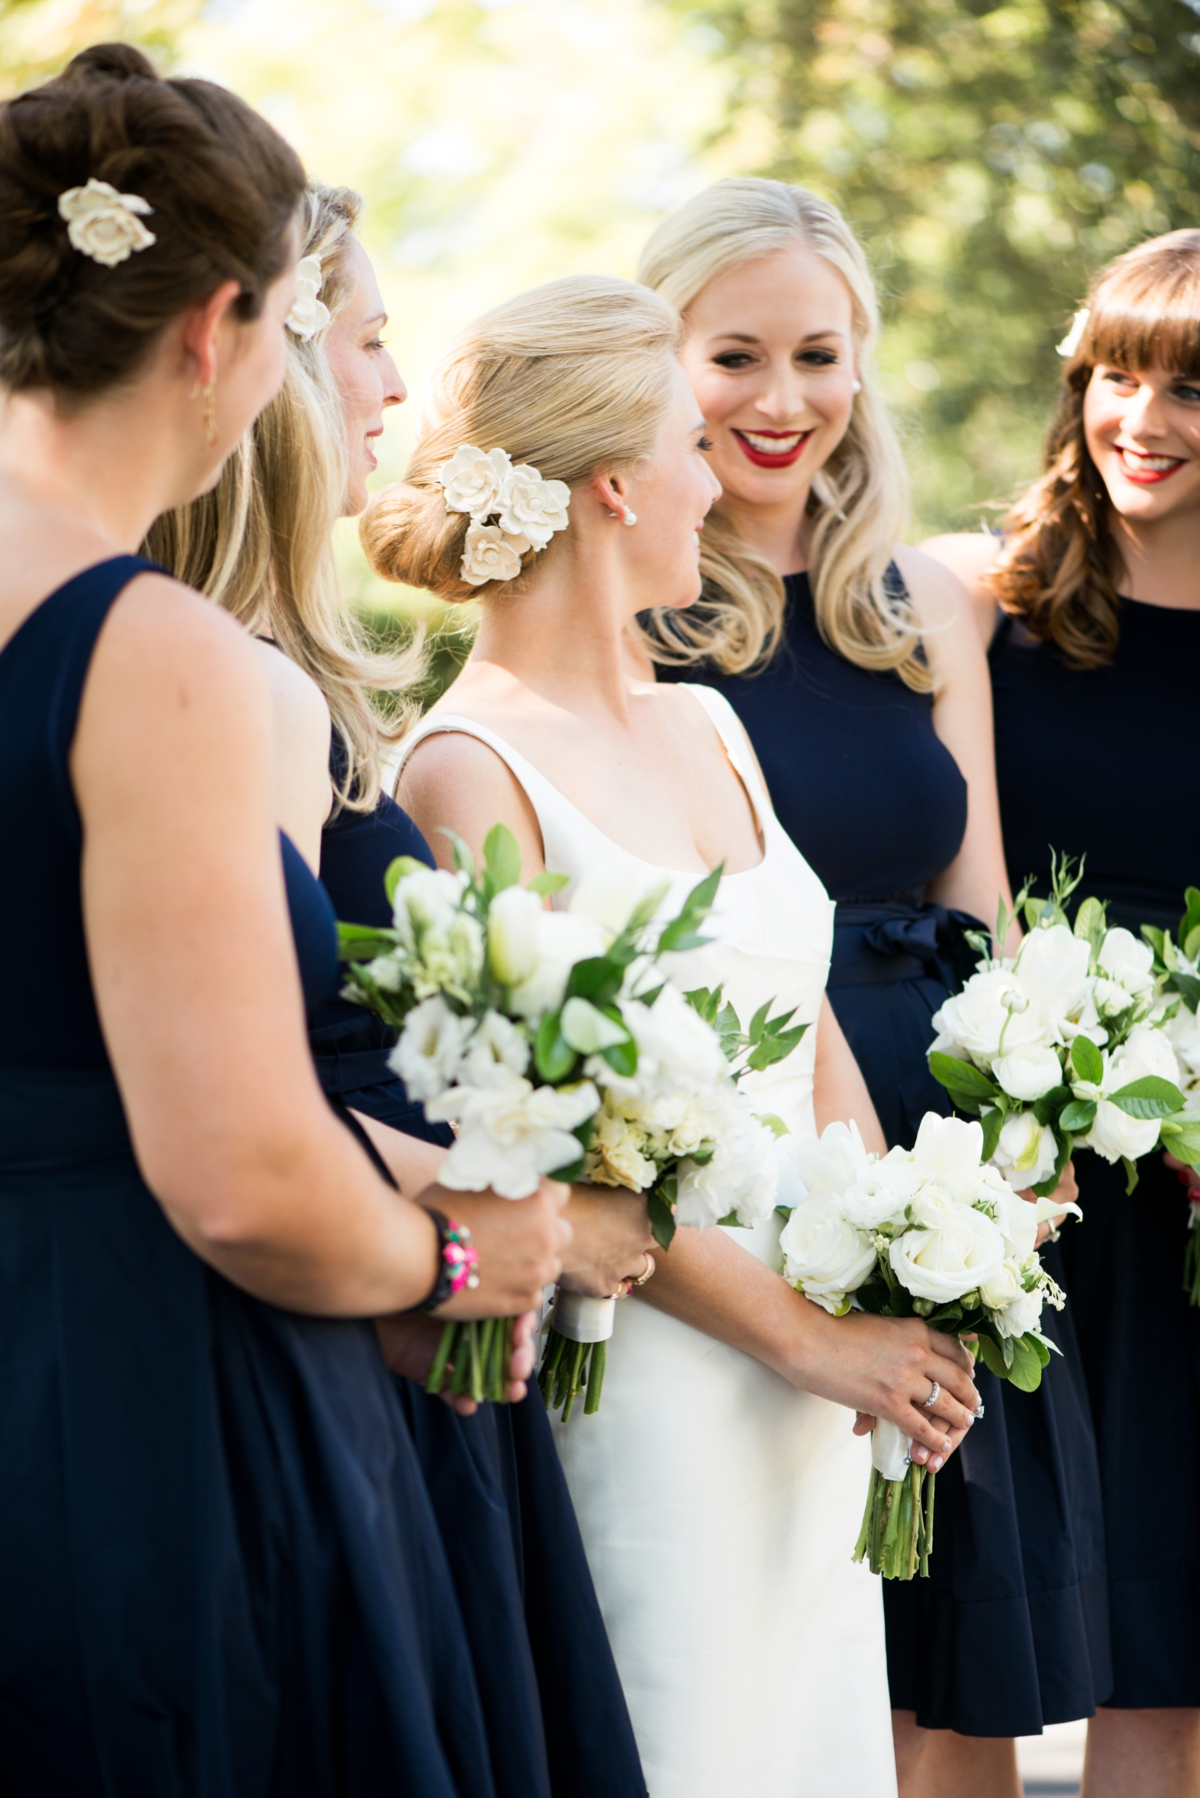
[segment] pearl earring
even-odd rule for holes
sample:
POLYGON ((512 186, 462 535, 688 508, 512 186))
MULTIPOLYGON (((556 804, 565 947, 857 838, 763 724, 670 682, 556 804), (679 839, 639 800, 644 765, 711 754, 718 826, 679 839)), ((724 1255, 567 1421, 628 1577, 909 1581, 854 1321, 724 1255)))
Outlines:
POLYGON ((622 514, 615 511, 609 511, 609 516, 614 519, 620 518, 623 523, 627 526, 632 526, 636 524, 637 520, 637 516, 630 508, 626 507, 622 514))
POLYGON ((862 381, 856 378, 852 384, 852 393, 856 395, 862 391, 862 381))

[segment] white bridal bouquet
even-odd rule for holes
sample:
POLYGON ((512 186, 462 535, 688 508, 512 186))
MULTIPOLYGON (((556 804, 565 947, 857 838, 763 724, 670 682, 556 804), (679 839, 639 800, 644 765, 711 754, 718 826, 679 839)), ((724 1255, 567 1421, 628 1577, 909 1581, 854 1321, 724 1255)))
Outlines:
MULTIPOLYGON (((1200 889, 1188 887, 1185 894, 1185 910, 1175 934, 1144 924, 1140 931, 1153 952, 1155 974, 1163 989, 1165 1005, 1163 1029, 1176 1056, 1179 1084, 1190 1105, 1200 1104, 1200 889)), ((1184 1287, 1193 1305, 1200 1306, 1200 1204, 1193 1199, 1185 1258, 1184 1287)), ((1180 1132, 1166 1144, 1180 1160, 1195 1167, 1200 1158, 1200 1133, 1186 1144, 1180 1132)))
MULTIPOLYGON (((715 898, 720 869, 695 886, 674 918, 657 924, 666 886, 627 900, 617 917, 604 881, 582 882, 568 911, 548 911, 542 898, 568 884, 565 876, 546 873, 521 886, 519 848, 510 831, 498 824, 486 837, 482 870, 453 835, 454 873, 401 857, 390 866, 385 881, 395 920, 388 930, 340 924, 341 953, 349 968, 343 996, 377 1013, 401 1032, 389 1061, 431 1121, 451 1121, 457 1134, 438 1175, 445 1187, 521 1198, 534 1193, 543 1175, 647 1191, 655 1238, 666 1248, 678 1223, 755 1222, 774 1206, 777 1174, 772 1130, 751 1112, 728 1058, 745 1053, 745 1067, 763 1068, 789 1054, 805 1029, 763 1007, 745 1034, 718 992, 685 995, 661 975, 660 958, 703 945, 699 929, 715 898)), ((588 1411, 597 1409, 614 1302, 558 1293, 542 1382, 567 1407, 586 1384, 588 1411)), ((511 1340, 509 1320, 446 1325, 427 1386, 503 1401, 511 1340)))
MULTIPOLYGON (((1044 1302, 1061 1309, 1064 1296, 1042 1267, 1035 1249, 1039 1221, 1065 1209, 1046 1200, 1031 1205, 985 1160, 982 1124, 927 1113, 911 1150, 895 1147, 882 1157, 866 1152, 856 1124, 830 1123, 818 1140, 789 1143, 790 1155, 806 1191, 781 1234, 785 1279, 836 1317, 856 1308, 887 1317, 921 1317, 936 1331, 977 1337, 976 1351, 992 1371, 1027 1392, 1036 1389, 1054 1346, 1038 1329, 1044 1302)), ((933 1540, 935 1473, 910 1460, 911 1442, 898 1427, 879 1418, 872 1439, 873 1466, 864 1518, 854 1557, 889 1579, 927 1575, 933 1540)))
MULTIPOLYGON (((1107 926, 1105 905, 1094 897, 1082 901, 1071 926, 1064 905, 1083 875, 1066 859, 1055 861, 1052 894, 1046 901, 1031 899, 1027 885, 1016 899, 1029 930, 1014 957, 995 957, 985 936, 968 934, 983 958, 960 992, 947 1000, 932 1021, 939 1034, 929 1053, 929 1067, 959 1109, 980 1117, 985 1156, 1018 1187, 1049 1195, 1076 1148, 1091 1149, 1110 1162, 1124 1161, 1129 1191, 1134 1190, 1137 1160, 1160 1145, 1187 1161, 1200 1152, 1200 1115, 1186 1114, 1177 1058, 1164 1025, 1172 1008, 1164 1002, 1151 947, 1120 927, 1107 926)), ((1003 944, 1012 920, 1002 906, 995 939, 1003 944)))

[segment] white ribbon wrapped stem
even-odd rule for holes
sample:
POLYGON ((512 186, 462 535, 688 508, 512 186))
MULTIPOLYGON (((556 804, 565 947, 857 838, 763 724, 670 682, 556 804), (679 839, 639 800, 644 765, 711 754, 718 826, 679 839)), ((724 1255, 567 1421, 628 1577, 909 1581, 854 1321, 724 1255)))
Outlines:
POLYGON ((613 1336, 616 1302, 615 1298, 597 1298, 558 1289, 548 1321, 548 1326, 570 1341, 586 1344, 609 1340, 613 1336))
POLYGON ((901 1480, 907 1476, 910 1462, 912 1442, 899 1427, 881 1418, 877 1418, 872 1437, 872 1464, 887 1480, 901 1480))

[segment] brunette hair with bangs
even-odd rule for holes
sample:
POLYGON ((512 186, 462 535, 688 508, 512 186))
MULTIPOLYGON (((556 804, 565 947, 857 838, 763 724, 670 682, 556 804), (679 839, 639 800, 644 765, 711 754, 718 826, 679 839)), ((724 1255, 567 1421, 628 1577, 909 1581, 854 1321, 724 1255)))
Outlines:
POLYGON ((1058 409, 1048 437, 1044 474, 1011 509, 1004 522, 1005 547, 986 580, 1005 611, 1019 616, 1034 638, 1055 642, 1070 666, 1086 670, 1111 662, 1119 639, 1118 559, 1111 525, 1112 501, 1087 447, 1083 421, 1084 397, 1096 365, 1135 370, 1158 366, 1200 380, 1200 229, 1184 229, 1147 241, 1114 260, 1097 275, 1088 294, 1086 323, 1065 368, 1058 409))

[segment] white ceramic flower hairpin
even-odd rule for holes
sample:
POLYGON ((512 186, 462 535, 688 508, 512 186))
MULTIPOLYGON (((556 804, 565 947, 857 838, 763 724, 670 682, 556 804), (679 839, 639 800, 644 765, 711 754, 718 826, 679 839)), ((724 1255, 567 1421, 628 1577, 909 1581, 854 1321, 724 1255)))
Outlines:
POLYGON ((1085 307, 1076 311, 1066 336, 1056 346, 1057 354, 1066 359, 1073 357, 1077 352, 1089 322, 1091 309, 1085 307))
POLYGON ((318 298, 322 282, 321 259, 313 254, 299 259, 295 271, 296 288, 293 306, 285 321, 287 328, 300 339, 307 341, 329 324, 331 316, 328 307, 318 298))
POLYGON ((514 579, 520 571, 524 554, 543 549, 555 533, 567 529, 570 488, 565 482, 544 479, 536 468, 526 464, 514 466, 508 453, 498 447, 487 452, 465 444, 437 469, 434 477, 444 490, 447 511, 470 516, 460 569, 462 579, 471 586, 514 579))
POLYGON ((139 216, 151 213, 154 209, 140 195, 120 193, 108 183, 90 177, 85 186, 65 190, 58 198, 58 212, 67 225, 69 241, 76 250, 103 266, 111 268, 126 260, 132 253, 146 249, 156 242, 156 237, 142 224, 139 216))

